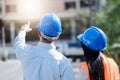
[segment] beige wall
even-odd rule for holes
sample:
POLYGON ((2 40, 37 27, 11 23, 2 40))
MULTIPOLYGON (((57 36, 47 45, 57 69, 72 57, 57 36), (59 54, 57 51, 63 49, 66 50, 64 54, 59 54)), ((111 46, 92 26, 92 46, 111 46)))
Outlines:
POLYGON ((55 0, 47 1, 49 0, 45 0, 43 1, 39 1, 40 3, 40 7, 42 4, 43 9, 41 10, 44 12, 55 12, 56 13, 65 11, 64 8, 64 2, 61 0, 55 0))
MULTIPOLYGON (((37 1, 39 6, 39 10, 42 12, 56 12, 54 13, 58 12, 57 13, 59 12, 63 12, 64 10, 64 1, 62 0, 36 0, 37 1), (41 8, 42 6, 42 10, 41 8)), ((20 4, 18 2, 21 0, 5 0, 5 4, 8 5, 8 4, 10 5, 14 5, 17 4, 15 5, 20 4)), ((29 1, 30 0, 28 0, 28 1, 29 1)), ((28 4, 29 4, 29 3, 28 2, 28 4)), ((16 7, 17 7, 18 6, 16 6, 16 7)), ((34 1, 35 1, 35 0, 34 0, 34 1)))

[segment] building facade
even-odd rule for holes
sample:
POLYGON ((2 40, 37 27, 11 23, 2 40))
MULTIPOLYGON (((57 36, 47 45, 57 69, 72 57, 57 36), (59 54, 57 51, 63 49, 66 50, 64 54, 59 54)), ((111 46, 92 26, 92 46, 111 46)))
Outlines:
MULTIPOLYGON (((64 33, 63 38, 67 37, 65 38, 69 39, 73 41, 76 41, 75 36, 76 38, 76 27, 80 27, 76 23, 75 19, 76 15, 87 13, 85 14, 89 14, 91 8, 95 9, 96 7, 99 8, 99 6, 96 1, 96 0, 91 0, 92 1, 86 0, 0 0, 0 19, 2 19, 3 20, 5 25, 4 25, 9 34, 6 34, 7 41, 13 43, 15 35, 17 34, 17 30, 21 27, 20 26, 29 21, 31 22, 31 25, 33 29, 33 31, 28 37, 28 39, 33 40, 37 39, 38 38, 31 39, 34 38, 30 36, 32 36, 37 37, 36 30, 35 31, 37 23, 40 21, 42 15, 46 13, 50 13, 52 12, 57 14, 61 19, 64 24, 63 25, 64 29, 63 35, 64 33), (68 25, 67 26, 69 27, 64 27, 64 26, 68 25)), ((97 0, 98 1, 106 1, 104 0, 97 0)))

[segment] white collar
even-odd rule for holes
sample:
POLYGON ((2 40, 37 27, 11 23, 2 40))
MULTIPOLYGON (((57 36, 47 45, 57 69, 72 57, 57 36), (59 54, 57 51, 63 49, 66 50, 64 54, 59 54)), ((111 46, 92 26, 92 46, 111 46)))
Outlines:
POLYGON ((40 43, 39 41, 38 46, 41 47, 48 49, 56 49, 56 47, 52 42, 52 44, 41 42, 40 43))

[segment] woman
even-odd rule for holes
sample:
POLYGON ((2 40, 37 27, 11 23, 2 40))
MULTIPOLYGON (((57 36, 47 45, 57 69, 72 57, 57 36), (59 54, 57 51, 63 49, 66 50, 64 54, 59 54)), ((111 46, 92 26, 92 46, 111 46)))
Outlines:
POLYGON ((119 70, 117 65, 113 59, 111 58, 106 57, 103 53, 104 49, 105 50, 107 46, 107 39, 105 33, 99 28, 93 26, 91 27, 86 30, 85 31, 83 34, 78 35, 78 37, 76 37, 80 40, 84 53, 84 55, 86 59, 86 61, 80 64, 79 68, 81 79, 82 80, 120 80, 119 74, 119 70))

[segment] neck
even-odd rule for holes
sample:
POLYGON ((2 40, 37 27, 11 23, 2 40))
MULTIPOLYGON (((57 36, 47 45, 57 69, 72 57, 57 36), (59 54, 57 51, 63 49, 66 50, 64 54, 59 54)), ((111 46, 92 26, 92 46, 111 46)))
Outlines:
POLYGON ((53 41, 49 41, 45 39, 41 38, 40 37, 40 41, 45 43, 52 44, 55 42, 53 41))

